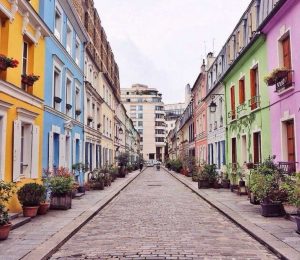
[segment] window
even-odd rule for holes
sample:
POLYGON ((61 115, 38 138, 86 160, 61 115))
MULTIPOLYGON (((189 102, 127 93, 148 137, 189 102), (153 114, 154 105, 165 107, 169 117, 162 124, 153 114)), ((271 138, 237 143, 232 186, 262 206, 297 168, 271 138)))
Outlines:
POLYGON ((144 134, 143 133, 143 129, 139 129, 137 130, 140 135, 144 134))
POLYGON ((67 22, 67 28, 66 43, 66 49, 68 53, 72 56, 72 48, 73 40, 72 42, 73 38, 73 30, 69 22, 67 22))
POLYGON ((80 98, 80 90, 77 86, 76 88, 75 101, 75 112, 77 117, 79 117, 80 113, 79 115, 79 110, 81 113, 80 98))
POLYGON ((54 91, 54 95, 53 102, 54 102, 53 107, 58 110, 60 109, 61 95, 61 72, 56 66, 54 69, 54 74, 53 78, 54 88, 53 86, 54 91))
POLYGON ((156 142, 164 142, 164 137, 156 137, 155 140, 156 138, 156 142))
POLYGON ((290 41, 290 37, 289 35, 283 39, 281 43, 282 43, 282 54, 283 60, 282 60, 284 68, 290 69, 292 68, 291 63, 291 56, 290 41))
POLYGON ((234 168, 237 162, 237 151, 236 142, 236 138, 232 138, 232 144, 231 142, 232 152, 232 162, 234 168))
POLYGON ((241 148, 242 162, 247 162, 247 148, 246 135, 243 135, 241 138, 241 148))
POLYGON ((231 94, 230 92, 231 96, 231 119, 234 120, 236 115, 235 114, 235 89, 233 85, 230 90, 231 94))
POLYGON ((75 61, 77 65, 80 65, 80 57, 81 59, 80 55, 81 57, 80 52, 80 42, 78 38, 76 36, 75 49, 75 61))
POLYGON ((143 106, 142 105, 138 105, 137 108, 138 111, 143 111, 143 106))
POLYGON ((138 121, 138 126, 141 127, 143 126, 143 121, 138 121))
POLYGON ((245 103, 245 81, 246 80, 242 79, 240 80, 239 81, 239 104, 241 105, 245 103))
POLYGON ((57 39, 61 40, 62 28, 62 12, 61 8, 57 5, 56 4, 55 15, 55 22, 54 35, 55 35, 57 39))
POLYGON ((164 130, 162 129, 156 129, 155 132, 155 134, 164 134, 164 130))
POLYGON ((251 96, 250 102, 251 110, 252 110, 256 109, 259 105, 259 80, 258 71, 258 67, 257 67, 250 70, 250 78, 251 96))
POLYGON ((254 158, 254 164, 256 164, 260 163, 262 158, 261 157, 261 133, 259 132, 257 132, 253 134, 253 150, 254 154, 253 152, 254 158))
POLYGON ((71 163, 71 143, 70 138, 71 140, 70 136, 66 136, 65 145, 66 143, 65 152, 65 157, 66 163, 66 167, 70 169, 71 163))
POLYGON ((143 114, 139 113, 138 115, 137 113, 137 118, 139 119, 143 119, 143 114))
POLYGON ((130 99, 126 99, 126 102, 130 102, 130 99))
POLYGON ((104 114, 103 116, 103 133, 105 136, 106 126, 106 119, 104 114))
MULTIPOLYGON (((22 74, 25 75, 28 73, 28 57, 29 49, 29 45, 28 43, 24 41, 23 43, 23 47, 22 64, 22 74)), ((22 85, 22 89, 26 91, 27 90, 26 87, 27 87, 23 82, 22 85)))
POLYGON ((66 83, 66 111, 69 116, 73 115, 72 114, 72 83, 71 78, 70 80, 67 76, 66 83))

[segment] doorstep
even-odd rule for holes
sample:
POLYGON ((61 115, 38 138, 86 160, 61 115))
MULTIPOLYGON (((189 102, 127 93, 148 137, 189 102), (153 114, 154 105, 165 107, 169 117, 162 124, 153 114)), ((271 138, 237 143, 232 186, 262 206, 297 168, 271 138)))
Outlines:
POLYGON ((224 189, 198 189, 198 184, 190 178, 166 169, 165 170, 182 183, 197 194, 208 203, 222 213, 254 238, 273 252, 282 259, 300 260, 300 236, 295 232, 296 224, 284 218, 266 218, 261 216, 259 212, 261 206, 249 204, 250 203, 245 196, 239 196, 236 194, 224 189))

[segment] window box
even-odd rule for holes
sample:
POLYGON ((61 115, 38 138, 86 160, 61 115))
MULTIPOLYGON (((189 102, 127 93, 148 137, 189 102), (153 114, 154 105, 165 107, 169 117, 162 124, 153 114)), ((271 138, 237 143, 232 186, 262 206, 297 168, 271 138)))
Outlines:
POLYGON ((36 81, 39 80, 39 76, 31 74, 28 75, 24 74, 21 77, 21 82, 26 85, 29 86, 33 86, 36 81))
POLYGON ((89 123, 93 121, 93 117, 92 116, 88 116, 87 119, 87 120, 89 123))
POLYGON ((99 130, 101 126, 100 122, 98 125, 97 123, 97 127, 99 130))
POLYGON ((61 104, 62 99, 59 97, 55 96, 54 98, 54 102, 59 104, 60 102, 61 104))
POLYGON ((16 60, 12 58, 9 58, 3 55, 0 55, 0 70, 2 71, 6 71, 8 67, 13 68, 14 68, 18 66, 19 62, 16 60))
POLYGON ((73 107, 72 106, 71 104, 66 104, 66 109, 69 110, 73 107))
POLYGON ((81 110, 79 109, 78 108, 75 112, 76 116, 79 116, 81 114, 81 110))
POLYGON ((277 85, 276 86, 276 92, 279 92, 288 88, 292 86, 293 84, 293 71, 285 68, 276 68, 278 69, 274 69, 269 75, 265 77, 265 83, 269 86, 277 85))

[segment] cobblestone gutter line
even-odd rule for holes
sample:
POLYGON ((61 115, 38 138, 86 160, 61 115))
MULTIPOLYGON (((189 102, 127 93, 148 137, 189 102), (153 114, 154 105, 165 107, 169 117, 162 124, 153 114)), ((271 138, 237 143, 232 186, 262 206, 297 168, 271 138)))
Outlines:
POLYGON ((253 224, 246 220, 237 212, 230 209, 210 196, 202 192, 198 188, 193 186, 187 178, 183 176, 182 177, 177 174, 170 171, 163 167, 164 170, 190 189, 208 203, 219 211, 236 224, 254 238, 259 242, 270 250, 275 254, 281 259, 294 260, 300 260, 300 253, 282 241, 278 239, 272 235, 268 233, 263 229, 253 224))
POLYGON ((146 168, 144 168, 141 173, 137 173, 136 175, 131 177, 129 173, 128 180, 124 183, 116 187, 105 197, 98 202, 91 208, 85 211, 73 221, 67 225, 63 228, 57 233, 48 240, 43 243, 29 253, 21 259, 28 260, 35 260, 39 259, 43 260, 48 259, 65 243, 75 234, 88 222, 96 215, 107 205, 115 198, 119 195, 122 190, 123 190, 141 174, 146 168))

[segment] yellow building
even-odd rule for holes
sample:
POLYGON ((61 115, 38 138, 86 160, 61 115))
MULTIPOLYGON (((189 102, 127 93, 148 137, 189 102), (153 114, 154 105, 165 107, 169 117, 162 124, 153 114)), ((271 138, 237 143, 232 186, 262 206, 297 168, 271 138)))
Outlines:
MULTIPOLYGON (((50 34, 49 30, 37 13, 39 6, 39 0, 0 0, 0 55, 1 70, 0 75, 0 179, 8 182, 11 181, 16 182, 19 187, 24 183, 32 181, 40 180, 42 173, 42 143, 44 80, 45 42, 44 38, 50 34), (13 68, 9 67, 6 69, 4 64, 8 65, 9 61, 4 57, 16 59, 19 63, 18 66, 13 68), (33 75, 40 76, 36 82, 30 82, 32 78, 27 76, 33 75), (22 75, 28 75, 24 78, 22 75)), ((10 207, 11 212, 16 212, 21 210, 20 206, 16 198, 13 198, 10 207)))

